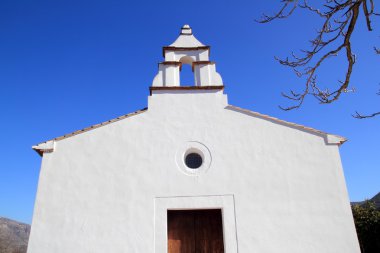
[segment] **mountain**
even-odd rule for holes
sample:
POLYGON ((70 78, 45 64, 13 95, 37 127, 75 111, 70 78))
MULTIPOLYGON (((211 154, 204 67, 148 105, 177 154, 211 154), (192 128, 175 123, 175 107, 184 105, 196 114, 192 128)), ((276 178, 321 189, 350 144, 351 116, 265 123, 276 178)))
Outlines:
POLYGON ((380 191, 378 194, 374 196, 374 197, 370 200, 374 202, 377 209, 380 209, 380 191))
MULTIPOLYGON (((370 199, 368 200, 374 203, 376 207, 377 210, 380 210, 380 192, 378 193, 373 197, 370 199)), ((358 202, 351 202, 351 205, 361 205, 365 203, 365 201, 362 201, 358 202)))
POLYGON ((30 225, 22 223, 5 218, 0 217, 0 253, 25 253, 27 249, 29 235, 30 233, 30 225))

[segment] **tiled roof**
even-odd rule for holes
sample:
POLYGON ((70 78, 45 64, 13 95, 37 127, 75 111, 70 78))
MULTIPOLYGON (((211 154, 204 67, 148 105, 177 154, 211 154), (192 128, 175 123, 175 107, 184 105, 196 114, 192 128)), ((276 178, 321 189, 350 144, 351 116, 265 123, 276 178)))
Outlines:
MULTIPOLYGON (((54 141, 58 141, 92 130, 121 120, 127 118, 140 114, 147 111, 148 107, 140 110, 103 122, 65 135, 43 142, 32 147, 37 153, 41 155, 46 152, 52 152, 54 149, 54 141)), ((297 124, 278 119, 274 117, 249 110, 241 108, 236 106, 229 105, 225 108, 227 109, 243 113, 257 117, 277 123, 298 129, 308 132, 329 137, 327 136, 332 136, 336 139, 332 142, 335 143, 337 140, 337 144, 343 144, 346 140, 345 138, 340 136, 331 134, 312 128, 297 124)))
POLYGON ((335 137, 339 140, 340 144, 343 144, 347 139, 341 136, 327 133, 313 128, 308 127, 298 124, 286 121, 267 115, 256 112, 231 105, 228 105, 227 108, 228 109, 244 113, 264 119, 277 123, 292 127, 309 132, 316 134, 327 136, 331 136, 335 137))
POLYGON ((82 129, 56 138, 40 143, 34 146, 33 147, 34 150, 41 155, 45 152, 49 152, 49 150, 48 149, 40 148, 39 146, 52 141, 57 141, 71 137, 88 131, 107 125, 124 119, 127 118, 140 114, 146 111, 149 108, 145 108, 128 114, 123 115, 113 119, 82 129))

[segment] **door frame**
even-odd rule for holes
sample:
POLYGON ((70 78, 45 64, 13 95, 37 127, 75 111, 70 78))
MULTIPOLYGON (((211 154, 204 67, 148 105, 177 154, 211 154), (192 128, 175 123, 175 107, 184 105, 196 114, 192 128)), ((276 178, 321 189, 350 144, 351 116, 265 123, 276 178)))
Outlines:
POLYGON ((163 197, 156 197, 154 202, 155 208, 155 214, 154 218, 155 230, 154 235, 155 253, 167 253, 168 251, 167 244, 168 246, 167 229, 167 210, 180 210, 221 209, 222 213, 223 239, 225 253, 238 253, 238 248, 236 226, 235 206, 234 195, 212 195, 210 196, 185 196, 163 197))

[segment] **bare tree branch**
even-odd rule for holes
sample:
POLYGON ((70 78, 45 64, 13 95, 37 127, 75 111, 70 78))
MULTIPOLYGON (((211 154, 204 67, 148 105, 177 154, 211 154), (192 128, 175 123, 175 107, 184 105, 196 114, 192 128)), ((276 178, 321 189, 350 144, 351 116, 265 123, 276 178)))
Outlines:
POLYGON ((351 115, 355 118, 360 119, 362 119, 374 117, 378 115, 380 115, 380 112, 373 113, 369 115, 363 115, 357 112, 355 112, 355 115, 351 115))
MULTIPOLYGON (((359 113, 356 111, 354 115, 351 115, 355 118, 360 119, 370 118, 375 117, 375 116, 380 115, 380 111, 378 112, 373 113, 368 115, 364 115, 359 113)), ((380 88, 379 90, 376 94, 380 96, 380 88)))
POLYGON ((262 23, 267 23, 275 19, 281 19, 289 17, 297 7, 298 3, 298 0, 281 0, 284 4, 282 8, 274 15, 273 16, 269 16, 265 14, 263 14, 261 19, 255 21, 262 23), (293 2, 293 6, 288 11, 288 6, 292 4, 293 2))
MULTIPOLYGON (((370 16, 369 12, 368 11, 367 5, 367 1, 363 1, 363 10, 365 15, 367 27, 368 31, 372 31, 370 16)), ((372 3, 373 5, 373 2, 372 3)))
MULTIPOLYGON (((352 51, 351 44, 351 38, 356 26, 360 11, 362 9, 366 25, 368 31, 373 31, 371 21, 372 15, 378 15, 375 11, 375 4, 373 0, 326 0, 317 8, 313 7, 305 0, 301 1, 291 0, 282 0, 283 6, 275 15, 269 16, 264 14, 258 22, 263 23, 267 23, 277 19, 281 19, 289 17, 297 7, 311 12, 317 15, 324 20, 314 39, 310 40, 311 45, 311 49, 307 50, 301 50, 301 57, 292 52, 292 57, 283 59, 275 58, 279 63, 285 66, 292 68, 298 77, 305 77, 306 79, 303 91, 297 92, 292 90, 288 93, 281 93, 284 97, 296 102, 295 105, 280 108, 284 110, 290 110, 298 108, 302 105, 306 96, 310 95, 316 98, 322 104, 329 104, 339 99, 342 93, 347 92, 356 58, 352 51), (317 81, 317 74, 319 69, 329 58, 338 56, 341 51, 345 51, 344 57, 345 57, 347 64, 343 81, 338 81, 338 85, 332 88, 323 87, 317 81)), ((380 55, 380 49, 375 47, 375 52, 380 55)), ((379 114, 374 113, 373 117, 379 114)), ((357 115, 364 116, 357 113, 357 115)))

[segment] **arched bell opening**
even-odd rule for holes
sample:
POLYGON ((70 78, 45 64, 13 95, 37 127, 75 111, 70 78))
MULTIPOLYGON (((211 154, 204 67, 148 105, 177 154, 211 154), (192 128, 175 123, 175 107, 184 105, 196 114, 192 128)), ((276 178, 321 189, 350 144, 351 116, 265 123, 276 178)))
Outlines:
POLYGON ((179 62, 181 62, 183 64, 187 64, 192 65, 192 64, 194 61, 194 59, 190 56, 184 56, 180 58, 179 62))
POLYGON ((192 67, 194 60, 192 57, 188 56, 184 56, 178 60, 182 63, 179 74, 180 76, 180 86, 195 86, 195 78, 194 73, 192 67))
POLYGON ((175 42, 163 48, 164 61, 159 64, 159 70, 152 83, 152 86, 157 87, 200 86, 223 86, 222 77, 216 72, 215 63, 210 61, 209 57, 210 51, 210 47, 203 44, 193 36, 191 28, 187 25, 184 25, 179 36, 175 41, 175 42))

